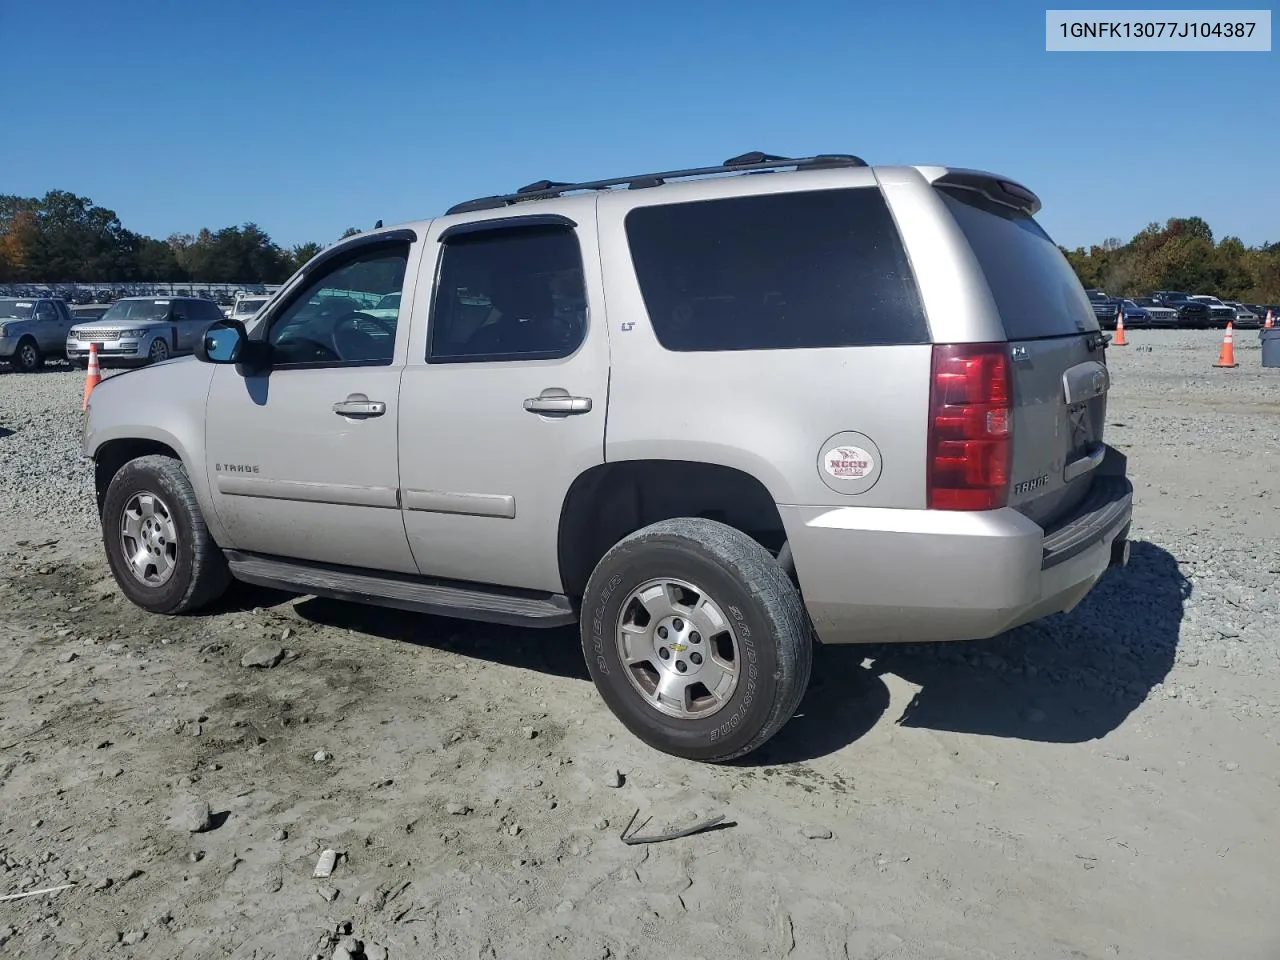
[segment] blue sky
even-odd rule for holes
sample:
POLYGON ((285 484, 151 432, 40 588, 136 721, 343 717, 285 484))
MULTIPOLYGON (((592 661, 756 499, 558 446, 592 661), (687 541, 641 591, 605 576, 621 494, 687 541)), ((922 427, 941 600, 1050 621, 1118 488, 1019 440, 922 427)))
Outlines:
POLYGON ((753 148, 788 155, 852 151, 874 163, 931 162, 991 169, 1020 180, 1042 195, 1044 227, 1068 247, 1131 235, 1150 221, 1195 214, 1249 244, 1280 240, 1280 53, 1045 53, 1043 3, 694 2, 473 2, 444 5, 404 0, 359 3, 220 0, 213 3, 0 0, 0 35, 26 54, 0 59, 0 127, 8 144, 0 153, 0 192, 33 195, 63 187, 115 210, 129 228, 160 237, 253 220, 283 244, 335 240, 343 228, 429 216, 462 199, 515 188, 534 179, 585 179, 713 163, 753 148))

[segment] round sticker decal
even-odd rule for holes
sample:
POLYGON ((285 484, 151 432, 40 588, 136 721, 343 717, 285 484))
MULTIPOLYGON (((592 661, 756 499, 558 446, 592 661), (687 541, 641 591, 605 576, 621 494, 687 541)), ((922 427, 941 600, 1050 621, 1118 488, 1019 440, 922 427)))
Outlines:
POLYGON ((864 478, 873 472, 876 466, 874 458, 869 452, 859 446, 836 446, 823 453, 823 467, 829 475, 840 480, 855 480, 864 478))

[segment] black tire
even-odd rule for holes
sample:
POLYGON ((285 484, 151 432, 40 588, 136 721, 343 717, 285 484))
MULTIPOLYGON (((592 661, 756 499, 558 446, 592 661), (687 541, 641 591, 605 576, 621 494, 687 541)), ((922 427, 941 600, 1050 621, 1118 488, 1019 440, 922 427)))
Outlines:
POLYGON ((20 372, 29 373, 35 372, 43 368, 45 360, 44 356, 36 341, 30 337, 25 337, 20 340, 10 361, 14 369, 20 372))
POLYGON ((129 461, 112 478, 105 497, 101 518, 104 548, 114 577, 121 590, 135 605, 154 613, 174 615, 194 611, 218 599, 231 583, 231 576, 224 556, 210 535, 185 470, 179 460, 159 455, 149 455, 129 461), (132 498, 141 492, 158 496, 168 510, 176 535, 175 555, 172 574, 164 585, 150 586, 135 576, 127 559, 121 534, 122 514, 132 498))
POLYGON ((593 571, 585 592, 581 620, 582 645, 590 674, 607 706, 634 735, 660 752, 702 762, 724 762, 749 754, 774 736, 793 716, 809 683, 813 652, 812 627, 796 587, 766 549, 736 528, 702 518, 679 518, 655 523, 623 539, 607 552, 593 571), (737 685, 718 711, 706 717, 678 718, 664 714, 646 700, 628 678, 615 638, 623 606, 631 592, 651 580, 670 577, 701 586, 730 618, 742 650, 737 685))
POLYGON ((147 364, 149 365, 165 361, 172 357, 174 353, 168 341, 163 338, 158 337, 153 340, 149 346, 147 356, 147 364))

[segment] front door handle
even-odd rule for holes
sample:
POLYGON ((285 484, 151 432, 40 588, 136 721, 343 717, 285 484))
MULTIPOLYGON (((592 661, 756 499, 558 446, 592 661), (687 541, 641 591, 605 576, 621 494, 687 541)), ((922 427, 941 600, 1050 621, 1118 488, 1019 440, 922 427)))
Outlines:
POLYGON ((370 401, 365 394, 350 394, 346 400, 333 404, 333 412, 344 417, 375 417, 384 415, 386 411, 386 403, 379 401, 370 401))
POLYGON ((565 416, 590 412, 592 408, 592 398, 572 396, 562 388, 546 388, 536 397, 524 399, 523 406, 526 411, 539 414, 565 416))

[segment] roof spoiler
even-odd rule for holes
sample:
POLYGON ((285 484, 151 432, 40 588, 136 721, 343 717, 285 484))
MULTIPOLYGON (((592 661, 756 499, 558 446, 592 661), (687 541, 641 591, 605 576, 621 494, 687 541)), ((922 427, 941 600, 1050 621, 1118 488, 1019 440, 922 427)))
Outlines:
POLYGON ((1028 215, 1035 215, 1043 207, 1039 197, 1026 187, 1007 178, 983 171, 951 169, 931 181, 934 187, 969 190, 979 193, 992 202, 1015 209, 1028 215))

